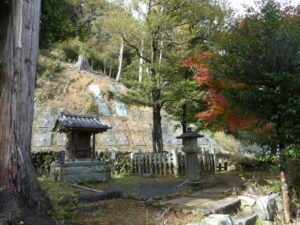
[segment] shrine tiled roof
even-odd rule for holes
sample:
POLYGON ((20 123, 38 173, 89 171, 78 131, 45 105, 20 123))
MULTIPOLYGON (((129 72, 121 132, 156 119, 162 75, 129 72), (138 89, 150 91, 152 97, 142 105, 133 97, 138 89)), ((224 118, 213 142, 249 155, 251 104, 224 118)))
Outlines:
POLYGON ((86 115, 68 114, 62 112, 57 118, 53 131, 65 132, 70 131, 88 131, 97 133, 106 131, 106 130, 110 128, 106 125, 102 124, 97 116, 90 115, 86 115))

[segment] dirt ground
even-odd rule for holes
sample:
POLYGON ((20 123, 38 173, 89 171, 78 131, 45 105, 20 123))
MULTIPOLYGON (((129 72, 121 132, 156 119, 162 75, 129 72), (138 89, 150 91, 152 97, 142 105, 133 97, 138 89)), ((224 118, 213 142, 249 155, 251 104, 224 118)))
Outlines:
MULTIPOLYGON (((183 225, 189 222, 199 222, 203 219, 203 215, 187 215, 183 213, 172 211, 172 208, 162 207, 154 207, 141 200, 136 200, 128 198, 122 198, 98 201, 99 202, 85 203, 85 204, 74 201, 70 202, 64 202, 63 197, 67 195, 77 196, 84 194, 92 194, 90 192, 74 188, 67 184, 56 182, 52 182, 44 178, 38 178, 42 188, 54 203, 54 208, 52 213, 54 220, 61 221, 69 220, 85 225, 159 225, 166 224, 183 225)), ((161 177, 146 178, 135 176, 116 176, 113 181, 106 183, 82 184, 83 185, 97 189, 104 189, 110 186, 118 185, 118 186, 134 184, 157 183, 179 182, 183 180, 183 178, 161 177)), ((216 174, 226 180, 226 177, 237 177, 244 181, 244 183, 251 181, 258 185, 266 180, 278 180, 278 176, 262 173, 223 172, 216 174)), ((269 191, 271 187, 266 186, 269 191)))

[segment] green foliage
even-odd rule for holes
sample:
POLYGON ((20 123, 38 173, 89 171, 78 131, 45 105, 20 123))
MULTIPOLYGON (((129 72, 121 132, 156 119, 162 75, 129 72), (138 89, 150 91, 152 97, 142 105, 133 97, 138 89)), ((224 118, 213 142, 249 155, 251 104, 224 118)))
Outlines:
POLYGON ((57 73, 61 72, 63 69, 63 68, 60 61, 55 61, 54 64, 54 72, 57 73))
POLYGON ((219 42, 219 49, 222 53, 209 63, 213 71, 213 76, 221 79, 224 83, 228 84, 221 92, 228 102, 230 107, 238 108, 238 113, 245 116, 254 117, 258 118, 257 126, 262 128, 265 124, 269 124, 272 128, 265 132, 261 138, 255 140, 261 144, 269 147, 266 156, 269 160, 275 154, 278 160, 282 161, 283 154, 277 155, 279 149, 281 152, 286 149, 291 145, 299 152, 300 118, 297 116, 300 112, 300 79, 299 75, 300 71, 300 67, 299 63, 300 57, 300 30, 295 28, 300 26, 300 16, 291 11, 287 11, 281 10, 279 3, 272 1, 265 1, 261 6, 258 12, 254 12, 250 10, 250 14, 241 21, 237 22, 226 35, 222 36, 219 42), (244 84, 244 88, 236 88, 230 84, 244 84))
POLYGON ((67 199, 63 196, 52 196, 51 198, 53 205, 53 209, 48 213, 52 214, 55 219, 59 221, 69 220, 74 219, 75 213, 75 211, 71 209, 73 209, 79 206, 79 202, 77 198, 73 198, 67 199))
POLYGON ((38 103, 42 103, 49 99, 53 99, 54 98, 54 94, 52 92, 48 91, 48 92, 35 93, 34 102, 38 103))
POLYGON ((255 224, 256 225, 265 225, 267 224, 260 219, 258 219, 255 224))
POLYGON ((59 153, 57 152, 33 152, 32 155, 32 163, 34 167, 37 174, 38 175, 48 175, 50 170, 50 164, 54 161, 58 160, 59 156, 59 153))
POLYGON ((38 62, 37 63, 37 73, 40 74, 41 74, 46 71, 47 68, 42 64, 38 62))
POLYGON ((77 8, 82 6, 71 4, 69 0, 48 0, 46 1, 42 1, 41 10, 40 36, 40 48, 48 48, 52 47, 54 43, 65 41, 78 36, 79 38, 84 39, 88 33, 88 28, 85 22, 80 20, 76 12, 77 8))
MULTIPOLYGON (((131 172, 131 167, 130 152, 117 152, 116 156, 116 160, 113 163, 113 169, 115 174, 130 174, 131 172)), ((102 152, 98 154, 97 157, 100 160, 109 160, 110 158, 110 152, 102 152)))
POLYGON ((79 53, 75 46, 72 46, 64 44, 61 48, 61 49, 63 53, 63 60, 67 62, 72 61, 70 62, 74 62, 78 59, 79 53))
POLYGON ((43 72, 42 76, 50 80, 54 78, 54 72, 51 70, 47 69, 43 72))

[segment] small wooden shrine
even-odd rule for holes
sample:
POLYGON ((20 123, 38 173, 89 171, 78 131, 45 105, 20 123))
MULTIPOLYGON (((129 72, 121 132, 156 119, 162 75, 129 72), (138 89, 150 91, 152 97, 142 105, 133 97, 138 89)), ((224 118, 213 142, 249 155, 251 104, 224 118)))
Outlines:
POLYGON ((68 114, 62 112, 58 117, 54 126, 53 131, 66 133, 66 161, 75 161, 79 160, 81 161, 90 160, 94 161, 95 157, 95 134, 100 133, 107 131, 110 127, 100 123, 100 122, 97 116, 84 115, 68 114))

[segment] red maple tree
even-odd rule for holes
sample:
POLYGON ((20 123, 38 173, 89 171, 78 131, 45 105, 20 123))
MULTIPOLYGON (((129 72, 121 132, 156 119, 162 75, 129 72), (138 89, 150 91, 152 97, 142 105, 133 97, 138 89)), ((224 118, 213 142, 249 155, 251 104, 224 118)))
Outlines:
POLYGON ((193 79, 197 81, 199 87, 205 87, 206 93, 202 100, 207 106, 206 110, 198 113, 194 116, 204 121, 205 123, 210 124, 214 123, 213 128, 217 130, 229 130, 233 132, 240 130, 259 130, 261 131, 272 128, 270 124, 266 124, 258 126, 260 120, 253 116, 245 115, 241 114, 239 108, 231 102, 223 95, 223 91, 229 88, 245 88, 247 84, 243 83, 237 83, 231 80, 222 79, 218 77, 214 77, 210 68, 209 69, 208 61, 213 59, 217 56, 218 52, 211 52, 207 51, 195 55, 187 59, 182 62, 181 67, 186 67, 191 68, 194 73, 193 79))

